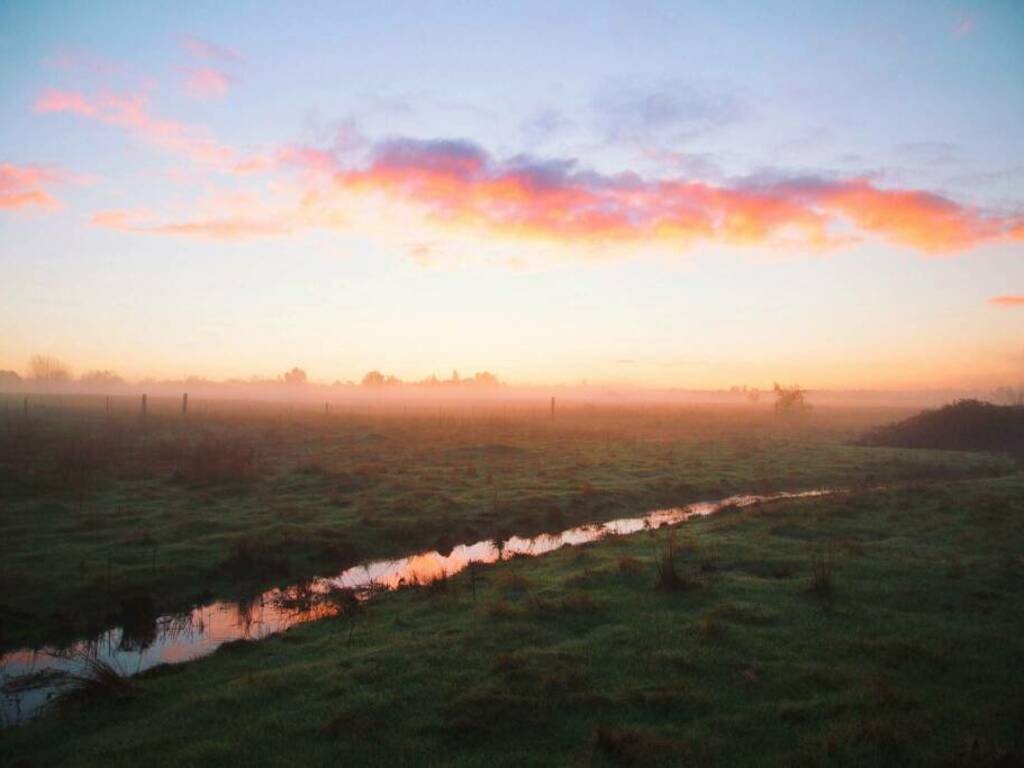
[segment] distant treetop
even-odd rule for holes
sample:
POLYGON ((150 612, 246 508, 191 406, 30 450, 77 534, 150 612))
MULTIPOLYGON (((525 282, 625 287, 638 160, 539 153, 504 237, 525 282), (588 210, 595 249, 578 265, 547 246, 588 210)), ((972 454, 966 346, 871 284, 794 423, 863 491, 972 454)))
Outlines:
POLYGON ((28 366, 31 378, 37 381, 55 383, 69 382, 72 378, 70 367, 56 357, 45 355, 35 355, 30 358, 28 366))
POLYGON ((283 374, 283 381, 288 384, 303 384, 307 383, 307 373, 302 369, 294 366, 291 370, 283 374))
POLYGON ((361 384, 368 387, 399 386, 442 387, 447 386, 474 387, 494 387, 501 386, 501 382, 495 374, 485 371, 475 373, 472 378, 461 377, 457 371, 453 371, 451 378, 445 380, 439 379, 433 374, 419 381, 405 382, 392 374, 384 374, 376 369, 367 373, 363 378, 361 384))

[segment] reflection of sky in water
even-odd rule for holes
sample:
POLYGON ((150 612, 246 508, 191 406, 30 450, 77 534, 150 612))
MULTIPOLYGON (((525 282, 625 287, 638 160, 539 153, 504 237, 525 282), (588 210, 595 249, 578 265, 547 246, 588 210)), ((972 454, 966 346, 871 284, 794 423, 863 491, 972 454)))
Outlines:
POLYGON ((338 611, 333 603, 315 600, 335 588, 353 589, 367 597, 372 589, 394 589, 452 575, 466 568, 470 562, 491 563, 517 555, 538 556, 566 546, 578 546, 608 535, 627 535, 646 529, 677 524, 689 518, 708 515, 730 506, 743 507, 771 500, 822 495, 826 490, 761 496, 747 495, 730 497, 718 502, 701 502, 684 507, 653 511, 645 516, 574 527, 557 534, 543 534, 530 538, 514 536, 503 542, 485 541, 455 547, 446 556, 435 550, 393 560, 382 560, 350 568, 335 577, 313 579, 309 584, 271 590, 248 602, 217 602, 188 612, 159 618, 154 629, 145 639, 125 637, 122 628, 111 629, 93 640, 78 642, 67 648, 22 649, 0 656, 0 684, 2 688, 2 724, 8 725, 30 716, 59 691, 63 681, 53 673, 76 673, 82 670, 82 656, 92 656, 112 664, 126 674, 134 674, 164 663, 179 663, 209 654, 225 642, 242 639, 258 640, 292 626, 332 615, 338 611), (24 676, 36 676, 34 681, 24 676))

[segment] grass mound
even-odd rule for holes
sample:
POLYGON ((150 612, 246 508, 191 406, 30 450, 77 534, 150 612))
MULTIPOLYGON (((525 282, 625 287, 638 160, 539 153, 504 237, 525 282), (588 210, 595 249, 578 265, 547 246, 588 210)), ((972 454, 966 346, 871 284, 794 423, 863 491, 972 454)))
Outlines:
POLYGON ((1024 456, 1024 406, 1001 406, 975 400, 961 400, 938 409, 925 411, 905 420, 871 429, 861 440, 864 445, 973 451, 1002 451, 1024 456))

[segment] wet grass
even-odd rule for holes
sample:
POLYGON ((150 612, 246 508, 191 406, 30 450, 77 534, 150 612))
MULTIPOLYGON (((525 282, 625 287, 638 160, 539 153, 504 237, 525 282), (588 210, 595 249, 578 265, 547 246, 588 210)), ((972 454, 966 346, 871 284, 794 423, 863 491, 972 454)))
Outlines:
POLYGON ((1008 471, 1006 460, 980 455, 861 447, 847 444, 866 427, 902 414, 887 410, 817 410, 796 421, 742 408, 564 408, 554 420, 538 409, 505 407, 366 412, 333 409, 329 416, 291 406, 199 403, 186 420, 175 414, 178 402, 152 399, 146 421, 139 420, 134 403, 116 401, 111 416, 89 398, 46 401, 36 397, 27 420, 17 412, 0 435, 0 648, 86 636, 118 620, 121 605, 145 595, 158 613, 187 608, 196 601, 243 596, 373 559, 469 541, 558 530, 576 523, 636 515, 653 508, 738 493, 989 475, 1008 471))
POLYGON ((228 648, 171 674, 137 679, 138 693, 127 700, 98 699, 79 702, 0 737, 3 753, 31 765, 234 764, 475 765, 1014 765, 1024 759, 1024 697, 1017 672, 1024 650, 1024 477, 1017 475, 771 504, 689 522, 675 532, 671 563, 695 588, 669 591, 658 587, 671 532, 649 531, 530 559, 519 558, 446 578, 443 589, 428 585, 383 595, 365 607, 355 626, 341 618, 298 627, 264 642, 228 648))

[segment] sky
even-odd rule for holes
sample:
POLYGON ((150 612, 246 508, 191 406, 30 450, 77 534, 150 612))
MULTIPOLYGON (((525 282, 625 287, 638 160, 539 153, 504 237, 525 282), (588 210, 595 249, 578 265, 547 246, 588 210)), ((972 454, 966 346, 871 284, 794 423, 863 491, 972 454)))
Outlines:
POLYGON ((56 355, 79 372, 113 368, 127 378, 274 376, 300 365, 314 381, 357 380, 373 368, 411 379, 488 369, 512 384, 608 383, 655 387, 713 388, 783 382, 831 388, 987 387, 1024 381, 1024 6, 1018 2, 562 2, 216 3, 0 2, 0 367, 23 372, 31 354, 56 355))

